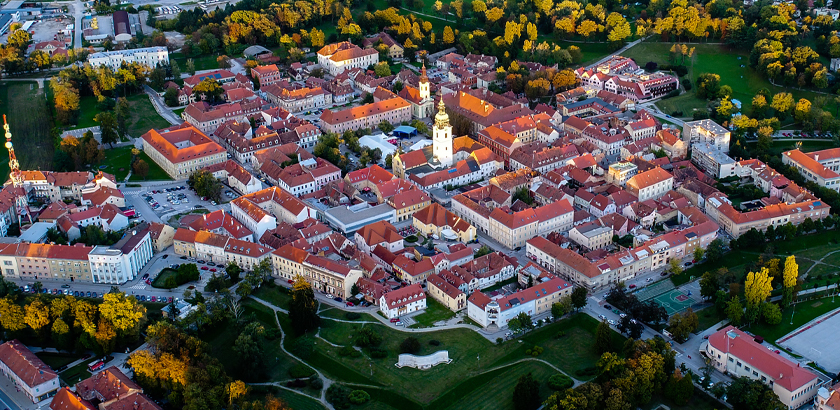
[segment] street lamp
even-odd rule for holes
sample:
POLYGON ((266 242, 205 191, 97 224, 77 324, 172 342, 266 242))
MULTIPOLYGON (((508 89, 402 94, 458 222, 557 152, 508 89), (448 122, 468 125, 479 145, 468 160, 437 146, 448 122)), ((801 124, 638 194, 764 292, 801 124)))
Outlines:
POLYGON ((793 325, 793 317, 795 313, 795 304, 793 304, 793 310, 792 312, 790 324, 793 325))

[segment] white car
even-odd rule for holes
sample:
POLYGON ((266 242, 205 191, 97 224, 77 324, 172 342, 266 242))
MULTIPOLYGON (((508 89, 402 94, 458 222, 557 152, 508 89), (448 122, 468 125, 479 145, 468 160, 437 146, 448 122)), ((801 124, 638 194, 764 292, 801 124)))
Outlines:
POLYGON ((616 321, 615 321, 611 319, 609 320, 608 321, 609 324, 614 326, 615 325, 617 324, 616 321))

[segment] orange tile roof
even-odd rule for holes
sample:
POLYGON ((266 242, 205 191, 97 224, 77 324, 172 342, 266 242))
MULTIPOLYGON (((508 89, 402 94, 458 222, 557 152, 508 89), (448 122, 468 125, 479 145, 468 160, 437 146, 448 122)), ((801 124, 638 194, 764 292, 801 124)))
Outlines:
POLYGON ((827 150, 808 153, 804 153, 798 149, 784 152, 783 155, 787 157, 792 161, 807 169, 811 172, 825 179, 830 179, 837 178, 840 174, 822 165, 816 158, 836 158, 840 157, 840 149, 827 150))
POLYGON ((225 151, 223 147, 209 139, 208 137, 196 128, 188 124, 184 124, 160 130, 153 129, 146 133, 142 137, 148 144, 159 152, 172 163, 179 163, 221 153, 225 151), (181 144, 189 141, 189 146, 182 148, 178 148, 177 144, 181 144))
POLYGON ((76 384, 76 391, 83 399, 91 401, 97 400, 104 401, 109 401, 136 391, 142 391, 141 387, 134 382, 115 366, 111 366, 106 369, 93 375, 89 378, 82 381, 76 384))
POLYGON ((649 187, 673 177, 671 174, 661 168, 657 167, 650 170, 638 174, 627 180, 627 185, 631 185, 638 190, 649 187))
POLYGON ((52 410, 97 410, 97 408, 87 401, 80 398, 67 387, 62 387, 51 400, 49 407, 52 410))
POLYGON ((402 241, 403 238, 392 224, 386 221, 380 221, 364 226, 356 232, 368 246, 384 242, 391 243, 402 241))
POLYGON ((350 108, 338 111, 333 111, 329 109, 324 110, 320 117, 321 121, 328 124, 338 124, 391 111, 410 107, 410 103, 403 98, 398 97, 390 99, 350 108))

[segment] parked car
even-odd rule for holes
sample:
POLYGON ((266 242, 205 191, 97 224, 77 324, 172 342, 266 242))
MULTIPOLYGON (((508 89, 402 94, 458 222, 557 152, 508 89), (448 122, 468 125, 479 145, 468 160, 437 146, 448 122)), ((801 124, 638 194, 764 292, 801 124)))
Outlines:
POLYGON ((398 318, 394 318, 390 319, 391 324, 392 323, 396 323, 400 321, 400 319, 398 318))
POLYGON ((338 302, 342 302, 342 298, 338 297, 334 297, 333 299, 338 302))
POLYGON ((199 269, 204 270, 208 270, 210 269, 206 266, 203 266, 199 269))

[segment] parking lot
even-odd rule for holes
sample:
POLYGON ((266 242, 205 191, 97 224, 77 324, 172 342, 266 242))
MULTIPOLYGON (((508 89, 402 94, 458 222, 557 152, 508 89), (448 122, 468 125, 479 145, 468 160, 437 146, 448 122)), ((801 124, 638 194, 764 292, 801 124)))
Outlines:
POLYGON ((236 197, 224 194, 228 191, 233 191, 229 188, 223 185, 222 194, 223 203, 219 204, 209 200, 204 200, 193 191, 187 188, 186 182, 175 183, 147 188, 123 188, 128 204, 134 206, 139 217, 147 221, 167 223, 170 217, 179 214, 187 213, 197 209, 206 209, 210 212, 220 209, 230 211, 229 205, 225 203, 236 197))

